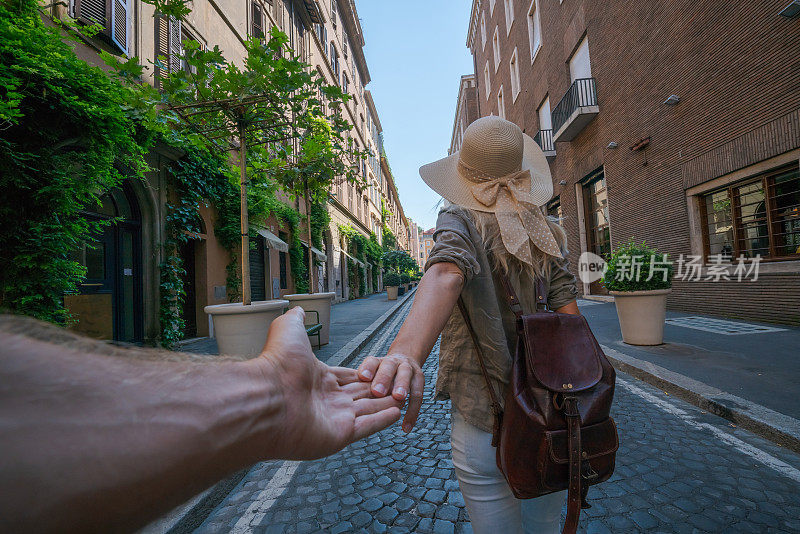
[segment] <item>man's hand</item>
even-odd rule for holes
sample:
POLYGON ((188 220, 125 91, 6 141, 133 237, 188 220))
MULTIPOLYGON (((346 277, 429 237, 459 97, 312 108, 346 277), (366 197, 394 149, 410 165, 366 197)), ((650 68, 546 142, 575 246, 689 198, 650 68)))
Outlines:
POLYGON ((331 367, 321 362, 314 356, 305 331, 303 309, 296 307, 274 321, 270 327, 267 344, 258 362, 266 379, 277 385, 283 397, 282 430, 278 435, 269 437, 273 446, 267 455, 272 458, 301 459, 314 459, 335 453, 349 444, 383 429, 399 419, 403 400, 390 397, 372 398, 368 383, 361 382, 355 369, 331 367))
POLYGON ((358 375, 359 379, 370 385, 372 394, 377 397, 385 397, 391 388, 391 398, 403 403, 410 394, 409 403, 403 422, 402 427, 405 432, 410 432, 415 424, 421 408, 424 390, 425 376, 419 364, 414 359, 401 354, 394 353, 382 358, 378 358, 371 356, 367 357, 358 368, 358 375))

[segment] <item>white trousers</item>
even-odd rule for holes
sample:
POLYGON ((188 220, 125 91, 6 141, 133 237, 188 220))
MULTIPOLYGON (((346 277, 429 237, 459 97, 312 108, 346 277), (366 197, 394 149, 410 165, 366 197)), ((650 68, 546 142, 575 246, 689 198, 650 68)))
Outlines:
POLYGON ((451 414, 452 425, 451 434, 452 457, 461 492, 464 498, 474 532, 478 534, 558 534, 561 511, 566 498, 566 490, 533 499, 516 499, 496 464, 496 450, 491 444, 492 436, 467 422, 454 408, 451 414))

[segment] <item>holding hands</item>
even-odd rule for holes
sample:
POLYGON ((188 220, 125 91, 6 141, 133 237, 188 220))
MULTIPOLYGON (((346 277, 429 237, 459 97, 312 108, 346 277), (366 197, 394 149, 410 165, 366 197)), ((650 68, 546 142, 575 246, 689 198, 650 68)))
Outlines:
POLYGON ((369 385, 371 394, 376 397, 385 397, 391 392, 390 398, 402 403, 408 398, 408 407, 402 425, 403 431, 410 432, 415 424, 421 408, 423 397, 425 378, 419 363, 412 358, 398 353, 394 353, 382 358, 370 356, 365 359, 359 367, 357 373, 358 378, 369 385))

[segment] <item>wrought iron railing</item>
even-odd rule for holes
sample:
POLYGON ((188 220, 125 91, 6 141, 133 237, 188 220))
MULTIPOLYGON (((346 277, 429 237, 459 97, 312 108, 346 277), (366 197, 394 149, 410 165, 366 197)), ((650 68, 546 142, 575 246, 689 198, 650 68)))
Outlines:
POLYGON ((553 139, 553 129, 547 129, 545 130, 539 130, 535 136, 534 135, 534 140, 540 147, 544 152, 554 152, 555 150, 553 139))
POLYGON ((597 105, 597 99, 595 79, 593 78, 575 79, 569 89, 559 102, 552 112, 552 130, 558 132, 572 114, 577 108, 597 105))

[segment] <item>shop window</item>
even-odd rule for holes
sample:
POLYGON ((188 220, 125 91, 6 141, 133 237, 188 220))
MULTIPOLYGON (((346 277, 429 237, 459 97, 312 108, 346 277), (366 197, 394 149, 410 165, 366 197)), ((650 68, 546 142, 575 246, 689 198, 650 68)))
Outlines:
POLYGON ((707 257, 721 255, 729 260, 741 256, 748 258, 758 256, 765 258, 800 258, 800 173, 795 163, 701 196, 701 208, 703 224, 704 251, 707 257))

